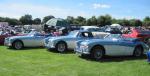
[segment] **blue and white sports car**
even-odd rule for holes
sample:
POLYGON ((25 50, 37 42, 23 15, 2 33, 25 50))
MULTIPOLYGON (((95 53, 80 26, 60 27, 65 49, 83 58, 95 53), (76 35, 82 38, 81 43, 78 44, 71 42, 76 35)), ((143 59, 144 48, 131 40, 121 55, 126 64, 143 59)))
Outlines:
POLYGON ((92 39, 88 40, 80 41, 77 42, 77 47, 76 45, 75 51, 81 55, 89 54, 91 57, 97 60, 101 59, 104 55, 113 56, 120 56, 129 55, 140 56, 148 51, 149 49, 148 45, 146 45, 146 44, 142 42, 137 39, 133 38, 125 38, 121 36, 123 35, 117 34, 111 34, 107 36, 103 39, 92 39))
POLYGON ((23 36, 16 36, 5 38, 5 40, 4 45, 9 47, 13 47, 15 49, 22 49, 24 47, 37 47, 44 46, 44 39, 47 37, 52 36, 49 34, 45 35, 47 34, 42 34, 38 32, 32 32, 27 35, 23 36))
POLYGON ((73 31, 68 34, 70 35, 64 36, 54 37, 50 37, 45 39, 45 47, 48 49, 53 49, 59 52, 64 52, 68 50, 69 49, 74 50, 74 49, 76 46, 76 41, 81 40, 85 40, 95 38, 101 38, 97 36, 93 36, 92 32, 86 31, 73 31))

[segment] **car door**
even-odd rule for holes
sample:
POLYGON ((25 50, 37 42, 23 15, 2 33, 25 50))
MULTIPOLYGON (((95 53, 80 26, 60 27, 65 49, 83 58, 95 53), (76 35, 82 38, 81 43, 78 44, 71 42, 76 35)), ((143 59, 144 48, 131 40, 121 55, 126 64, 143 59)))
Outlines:
POLYGON ((77 37, 73 37, 69 39, 68 40, 67 44, 68 42, 68 48, 73 49, 76 47, 76 42, 82 40, 86 40, 90 38, 91 36, 89 32, 80 32, 75 36, 77 37), (86 34, 88 36, 83 35, 86 34))
POLYGON ((133 45, 134 44, 130 41, 125 41, 121 39, 116 39, 118 40, 113 39, 115 40, 111 39, 113 40, 109 41, 109 43, 106 43, 110 45, 107 45, 107 50, 106 48, 107 51, 106 52, 110 55, 116 56, 127 55, 131 55, 134 49, 132 48, 134 47, 129 47, 133 45))
POLYGON ((133 48, 134 44, 131 40, 121 39, 119 42, 119 47, 123 48, 122 49, 121 51, 120 49, 120 54, 123 55, 132 55, 134 50, 134 46, 133 48))
POLYGON ((117 56, 121 54, 122 53, 122 49, 123 49, 120 45, 119 39, 114 39, 116 38, 112 39, 106 40, 104 44, 107 51, 106 50, 106 54, 114 56, 117 56))
POLYGON ((69 38, 66 40, 67 42, 68 49, 74 49, 76 45, 76 41, 78 41, 80 39, 76 37, 71 37, 73 38, 69 38))
POLYGON ((75 37, 68 38, 68 40, 66 40, 68 44, 68 48, 70 49, 74 49, 76 46, 76 42, 80 40, 83 40, 84 39, 80 34, 79 32, 75 37))
POLYGON ((39 35, 41 34, 34 36, 33 40, 36 47, 37 46, 44 46, 44 42, 45 36, 43 35, 39 35))
POLYGON ((34 35, 24 40, 24 44, 25 42, 26 46, 31 47, 43 46, 44 44, 44 39, 45 37, 40 34, 34 34, 34 35))
POLYGON ((38 45, 36 42, 36 37, 34 36, 30 36, 32 37, 28 37, 24 39, 23 38, 24 46, 30 47, 34 47, 38 45))

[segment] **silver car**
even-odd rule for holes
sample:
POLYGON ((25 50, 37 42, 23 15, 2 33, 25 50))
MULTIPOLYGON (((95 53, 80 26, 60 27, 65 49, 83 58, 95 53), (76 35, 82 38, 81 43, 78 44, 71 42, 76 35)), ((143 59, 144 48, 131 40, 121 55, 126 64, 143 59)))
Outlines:
POLYGON ((95 39, 80 41, 78 41, 75 49, 76 52, 84 56, 86 54, 92 55, 90 56, 97 60, 101 59, 104 55, 113 56, 122 56, 129 55, 140 56, 148 51, 149 49, 148 45, 147 45, 139 40, 140 39, 132 38, 125 38, 121 36, 123 35, 117 34, 111 34, 107 36, 103 39, 95 39))
POLYGON ((73 31, 68 34, 70 35, 64 36, 54 37, 50 37, 45 39, 45 47, 48 49, 54 49, 59 52, 64 52, 68 50, 69 49, 73 50, 74 49, 76 45, 76 41, 81 40, 85 40, 94 38, 98 38, 99 37, 94 37, 91 32, 85 31, 73 31))
POLYGON ((50 35, 47 34, 47 35, 39 33, 40 32, 33 32, 31 33, 27 34, 29 35, 21 36, 16 36, 5 38, 5 40, 4 45, 9 47, 13 47, 15 49, 22 49, 24 47, 37 47, 44 46, 44 39, 49 36, 52 36, 50 35))

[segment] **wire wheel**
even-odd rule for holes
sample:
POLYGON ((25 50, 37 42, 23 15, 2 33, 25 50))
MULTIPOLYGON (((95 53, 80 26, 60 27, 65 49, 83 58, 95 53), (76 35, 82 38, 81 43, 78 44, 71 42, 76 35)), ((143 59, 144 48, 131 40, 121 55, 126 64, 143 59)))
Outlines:
POLYGON ((13 43, 13 47, 18 50, 23 48, 23 43, 20 41, 16 41, 13 43))
POLYGON ((143 50, 141 46, 137 46, 134 51, 134 54, 133 55, 137 57, 139 57, 143 54, 143 50))
POLYGON ((92 51, 92 58, 96 59, 94 60, 98 60, 102 59, 103 55, 104 57, 104 49, 102 47, 98 46, 97 46, 93 48, 92 51))
POLYGON ((65 52, 67 49, 67 44, 66 46, 65 42, 59 42, 56 46, 57 51, 60 52, 65 52))

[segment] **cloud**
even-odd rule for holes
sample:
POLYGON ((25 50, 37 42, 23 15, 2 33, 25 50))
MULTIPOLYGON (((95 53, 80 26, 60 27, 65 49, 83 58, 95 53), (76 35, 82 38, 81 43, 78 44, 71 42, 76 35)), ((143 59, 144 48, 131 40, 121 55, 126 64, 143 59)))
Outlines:
POLYGON ((18 19, 22 16, 26 14, 31 14, 33 18, 38 18, 36 17, 40 18, 44 18, 42 17, 49 15, 53 15, 58 18, 66 18, 68 16, 75 16, 73 17, 81 16, 85 16, 83 17, 89 16, 89 13, 86 12, 82 10, 77 9, 73 9, 58 7, 49 6, 41 5, 27 4, 23 3, 25 4, 21 3, 16 3, 4 4, 0 3, 0 7, 6 7, 4 8, 0 8, 0 16, 7 17, 16 18, 18 19), (8 6, 9 4, 9 8, 8 6))
POLYGON ((85 4, 83 3, 79 3, 79 6, 83 6, 85 4))
POLYGON ((94 9, 99 9, 106 8, 110 8, 111 6, 106 4, 102 4, 94 3, 93 6, 94 9))
POLYGON ((0 5, 0 7, 6 7, 4 8, 0 8, 0 13, 1 11, 0 16, 9 16, 16 17, 17 15, 17 18, 19 14, 20 16, 26 14, 31 14, 31 15, 39 17, 49 15, 51 14, 52 15, 60 16, 61 14, 61 16, 67 12, 64 11, 69 11, 69 9, 66 9, 55 7, 50 8, 46 6, 37 5, 25 4, 17 4, 13 3, 15 4, 9 4, 9 7, 8 7, 5 5, 0 5))

